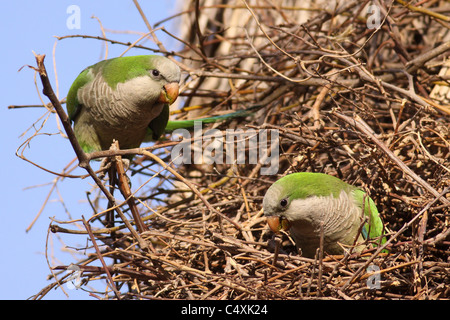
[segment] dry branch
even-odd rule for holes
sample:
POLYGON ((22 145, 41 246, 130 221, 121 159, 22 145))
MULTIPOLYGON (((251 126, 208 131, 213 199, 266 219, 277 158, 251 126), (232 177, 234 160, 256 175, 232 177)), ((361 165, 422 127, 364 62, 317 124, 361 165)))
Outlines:
MULTIPOLYGON (((180 13, 169 18, 180 20, 181 33, 159 28, 183 44, 182 50, 169 52, 159 40, 138 2, 134 2, 148 30, 141 35, 150 35, 158 50, 141 46, 138 41, 125 43, 103 36, 97 40, 163 53, 177 60, 184 73, 180 110, 172 110, 174 119, 222 114, 252 106, 260 106, 253 116, 213 125, 220 130, 239 128, 245 130, 277 129, 279 133, 279 170, 276 176, 260 175, 262 163, 198 164, 173 165, 169 152, 177 142, 161 141, 154 145, 130 150, 111 150, 85 155, 79 148, 59 102, 52 94, 41 56, 37 68, 48 96, 60 118, 81 165, 95 181, 95 196, 91 201, 93 215, 80 227, 80 220, 51 222, 50 231, 60 237, 73 236, 88 240, 86 247, 77 248, 77 254, 85 253, 75 264, 79 266, 85 283, 108 279, 103 298, 120 299, 449 299, 450 169, 450 83, 445 71, 450 55, 449 4, 445 0, 413 4, 402 1, 375 1, 381 15, 378 27, 368 28, 367 1, 330 2, 284 0, 277 7, 274 1, 230 1, 225 5, 214 0, 183 1, 180 13), (388 233, 388 241, 380 248, 341 256, 329 256, 322 252, 317 260, 300 257, 287 233, 274 238, 266 226, 260 205, 266 190, 279 176, 298 171, 325 172, 364 188, 376 203, 388 233), (115 198, 88 165, 91 159, 136 154, 129 171, 142 182, 124 193, 124 202, 115 198), (119 217, 114 227, 98 224, 98 218, 106 215, 101 204, 108 200, 119 217), (127 218, 130 213, 136 219, 137 209, 143 223, 137 232, 127 218), (368 284, 373 278, 380 280, 375 287, 368 284)), ((62 276, 35 297, 42 298, 50 289, 68 280, 62 276)), ((53 272, 56 277, 69 266, 55 265, 53 272)))

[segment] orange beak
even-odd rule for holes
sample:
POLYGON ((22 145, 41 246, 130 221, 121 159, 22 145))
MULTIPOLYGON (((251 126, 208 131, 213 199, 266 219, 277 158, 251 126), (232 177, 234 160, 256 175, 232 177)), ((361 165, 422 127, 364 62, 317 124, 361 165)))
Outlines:
POLYGON ((164 103, 168 103, 170 106, 177 99, 179 92, 179 87, 178 83, 174 82, 165 85, 161 91, 159 99, 159 102, 164 103))
POLYGON ((291 226, 291 223, 287 220, 277 216, 270 216, 268 217, 267 218, 267 223, 269 227, 272 231, 276 233, 282 230, 284 231, 288 230, 291 226))

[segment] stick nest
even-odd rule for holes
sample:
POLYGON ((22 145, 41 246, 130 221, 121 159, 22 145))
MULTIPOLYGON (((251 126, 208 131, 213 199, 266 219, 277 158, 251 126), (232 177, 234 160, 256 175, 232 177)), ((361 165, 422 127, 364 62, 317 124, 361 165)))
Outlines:
MULTIPOLYGON (((92 203, 94 219, 65 223, 53 222, 50 228, 62 238, 77 235, 81 244, 76 250, 85 256, 73 262, 80 272, 82 289, 95 284, 103 288, 90 294, 106 299, 450 299, 449 222, 450 78, 450 59, 449 2, 433 1, 417 7, 402 1, 374 2, 376 11, 366 13, 368 2, 343 1, 336 7, 312 2, 308 10, 302 6, 303 1, 280 1, 277 7, 266 1, 231 1, 226 5, 217 5, 211 1, 186 2, 177 17, 182 35, 175 37, 184 47, 176 52, 169 52, 160 44, 160 51, 178 60, 184 73, 178 111, 172 115, 172 119, 185 119, 224 114, 257 105, 254 115, 209 125, 204 125, 204 129, 273 129, 279 132, 279 169, 277 175, 261 175, 262 164, 187 164, 176 166, 170 162, 171 141, 160 141, 150 148, 166 165, 156 164, 154 159, 136 155, 128 173, 132 178, 133 201, 149 230, 138 234, 139 240, 117 217, 114 228, 99 225, 105 218, 104 197, 100 191, 92 203), (274 235, 267 227, 262 211, 262 200, 268 187, 283 175, 299 171, 324 172, 363 188, 376 203, 387 231, 389 254, 376 252, 376 248, 360 254, 351 251, 343 256, 318 255, 316 259, 304 258, 297 252, 288 234, 274 235), (167 166, 174 168, 189 185, 167 171, 167 166), (372 12, 380 13, 377 21, 372 12)), ((35 296, 40 299, 52 288, 72 280, 66 272, 68 265, 51 266, 53 283, 35 296)), ((129 203, 117 196, 116 204, 132 222, 129 203)))

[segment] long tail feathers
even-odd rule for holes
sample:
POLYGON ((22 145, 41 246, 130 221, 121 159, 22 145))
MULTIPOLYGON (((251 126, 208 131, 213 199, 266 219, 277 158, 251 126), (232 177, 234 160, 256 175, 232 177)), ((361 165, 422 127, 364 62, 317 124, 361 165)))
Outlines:
MULTIPOLYGON (((164 130, 165 133, 170 133, 178 129, 190 129, 195 126, 195 122, 199 121, 203 124, 211 123, 237 118, 241 118, 249 116, 253 114, 263 106, 259 105, 255 105, 246 109, 218 116, 197 119, 187 120, 169 120, 164 130)), ((156 139, 153 129, 158 126, 149 126, 144 141, 145 142, 155 141, 156 139)), ((157 134, 158 138, 161 133, 158 132, 157 134)))
POLYGON ((202 124, 213 123, 226 120, 237 118, 246 117, 253 114, 257 109, 262 108, 258 104, 257 106, 253 106, 246 109, 227 114, 205 118, 196 119, 188 120, 169 120, 165 130, 166 133, 172 132, 177 129, 188 129, 194 127, 196 121, 200 121, 202 124))

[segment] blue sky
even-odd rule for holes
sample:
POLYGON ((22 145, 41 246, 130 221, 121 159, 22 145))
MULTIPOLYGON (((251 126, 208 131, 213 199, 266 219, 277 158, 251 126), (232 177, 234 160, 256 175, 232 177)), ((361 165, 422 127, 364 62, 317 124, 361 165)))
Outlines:
MULTIPOLYGON (((26 67, 17 72, 24 65, 36 65, 32 51, 46 55, 45 63, 54 89, 56 89, 52 54, 57 36, 79 34, 101 36, 98 20, 90 18, 94 15, 100 19, 104 28, 124 31, 128 30, 146 32, 147 28, 131 0, 61 1, 19 1, 4 1, 0 13, 0 27, 3 45, 0 52, 2 64, 0 108, 2 161, 0 168, 1 188, 3 201, 0 212, 2 253, 0 267, 2 278, 0 289, 0 299, 27 299, 49 283, 46 278, 50 272, 44 255, 47 233, 51 217, 68 220, 68 212, 74 219, 90 213, 89 207, 79 201, 86 198, 86 191, 90 189, 91 180, 67 179, 58 185, 58 192, 53 192, 45 209, 30 231, 26 230, 38 213, 48 194, 55 176, 40 169, 16 156, 16 149, 35 132, 32 126, 46 111, 42 108, 7 109, 9 105, 26 105, 41 104, 34 83, 34 71, 26 67), (80 10, 80 29, 69 29, 66 21, 72 17, 66 12, 69 5, 76 5, 80 10), (61 204, 60 197, 64 199, 65 207, 61 204)), ((104 47, 101 41, 75 38, 58 41, 56 48, 56 61, 60 98, 64 98, 72 82, 83 68, 104 58, 104 47)), ((25 152, 26 157, 45 168, 59 172, 75 157, 68 141, 57 134, 36 136, 25 152)), ((139 1, 151 25, 175 12, 175 1, 141 1, 139 1)), ((60 245, 59 239, 53 235, 49 244, 55 247, 55 256, 61 261, 51 261, 52 264, 69 264, 71 256, 56 252, 60 245)), ((55 116, 50 114, 41 133, 57 133, 55 116)), ((133 42, 140 37, 136 34, 109 34, 108 37, 122 41, 133 42)), ((126 48, 122 46, 109 44, 109 57, 119 56, 126 48)), ((89 298, 86 292, 65 289, 71 299, 89 298)), ((45 299, 68 299, 61 290, 52 290, 45 299)), ((160 31, 158 37, 165 42, 167 49, 176 49, 176 43, 166 38, 160 31)), ((150 54, 151 52, 135 49, 127 54, 150 54)), ((175 26, 165 23, 165 28, 176 32, 175 26)), ((154 44, 147 40, 146 47, 157 48, 154 44)), ((81 168, 75 173, 82 174, 81 168)), ((49 101, 43 96, 44 102, 49 101)))

